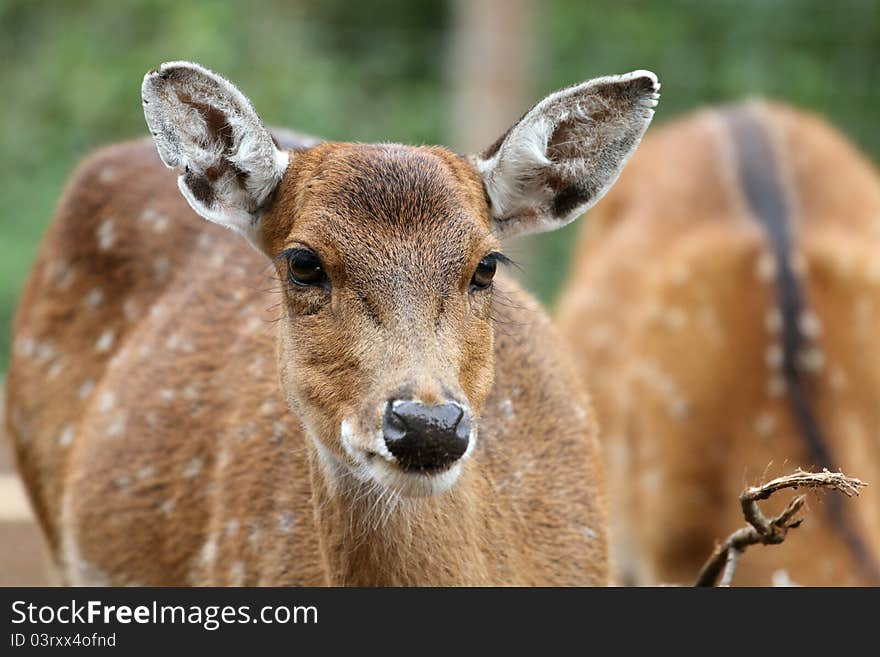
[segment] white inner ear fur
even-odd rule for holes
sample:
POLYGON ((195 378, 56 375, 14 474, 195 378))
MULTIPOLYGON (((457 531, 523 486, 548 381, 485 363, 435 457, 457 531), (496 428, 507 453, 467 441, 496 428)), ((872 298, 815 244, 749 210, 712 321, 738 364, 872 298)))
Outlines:
POLYGON ((145 117, 165 166, 179 170, 178 185, 183 195, 197 213, 209 220, 240 232, 258 248, 258 228, 264 205, 280 181, 289 163, 288 153, 277 148, 269 132, 263 125, 247 98, 230 82, 209 70, 191 62, 170 62, 146 74, 141 87, 145 117))
POLYGON ((529 111, 507 134, 496 151, 490 157, 476 156, 474 163, 484 182, 496 223, 496 233, 505 236, 518 233, 538 232, 558 228, 574 220, 595 204, 613 184, 640 141, 652 119, 659 97, 660 84, 653 72, 640 70, 623 75, 603 77, 577 84, 549 95, 529 111), (559 215, 551 211, 559 191, 550 184, 552 179, 572 185, 582 183, 589 187, 591 193, 559 215), (582 151, 551 159, 547 149, 555 132, 564 122, 573 120, 579 131, 573 140, 563 144, 575 149, 582 147, 582 151), (612 94, 614 90, 640 79, 645 79, 644 90, 625 99, 612 94))

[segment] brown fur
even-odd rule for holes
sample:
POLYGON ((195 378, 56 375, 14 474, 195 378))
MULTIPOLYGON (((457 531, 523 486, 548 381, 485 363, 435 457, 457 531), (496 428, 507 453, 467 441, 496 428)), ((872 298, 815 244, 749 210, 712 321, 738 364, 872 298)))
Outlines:
MULTIPOLYGON (((590 217, 558 312, 561 330, 576 351, 579 366, 594 395, 610 474, 616 572, 624 581, 690 583, 715 542, 743 523, 736 499, 743 486, 800 467, 815 467, 792 415, 778 366, 779 330, 768 241, 747 207, 735 173, 729 134, 718 112, 706 111, 662 128, 646 140, 615 187, 590 217)), ((880 301, 880 180, 875 169, 823 121, 784 107, 758 104, 750 108, 773 138, 781 175, 791 199, 795 250, 791 257, 810 309, 820 321, 821 333, 810 338, 825 356, 803 375, 835 468, 880 485, 880 350, 876 330, 880 301)), ((833 523, 825 499, 813 495, 805 523, 779 547, 750 551, 738 569, 735 584, 767 585, 787 580, 814 585, 866 584, 871 581, 833 523)), ((845 521, 863 538, 875 561, 880 555, 880 489, 874 484, 858 500, 844 505, 845 521)))
POLYGON ((269 257, 294 244, 308 244, 342 283, 330 298, 315 290, 289 290, 283 261, 269 262, 237 236, 197 217, 180 195, 149 141, 114 146, 88 158, 73 178, 42 248, 15 319, 15 344, 7 389, 8 427, 35 510, 66 582, 151 585, 210 584, 285 585, 606 584, 607 576, 604 501, 593 416, 542 310, 508 278, 500 274, 494 291, 468 293, 468 283, 476 263, 495 245, 483 190, 472 164, 440 148, 327 144, 297 151, 263 222, 262 246, 269 257), (396 499, 327 466, 308 433, 320 434, 327 450, 344 459, 337 437, 342 417, 355 417, 366 431, 376 428, 378 404, 404 384, 427 403, 449 393, 466 397, 480 419, 476 448, 451 491, 432 497, 396 499))

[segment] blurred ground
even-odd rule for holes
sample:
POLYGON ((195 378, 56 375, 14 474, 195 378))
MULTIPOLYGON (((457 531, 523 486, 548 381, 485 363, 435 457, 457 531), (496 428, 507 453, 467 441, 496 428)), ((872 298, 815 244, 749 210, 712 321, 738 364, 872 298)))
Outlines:
MULTIPOLYGON (((29 505, 15 470, 7 439, 3 432, 2 404, 0 404, 0 586, 39 586, 48 584, 45 569, 45 550, 41 534, 32 517, 29 505)), ((0 385, 0 400, 3 400, 3 391, 0 385)))

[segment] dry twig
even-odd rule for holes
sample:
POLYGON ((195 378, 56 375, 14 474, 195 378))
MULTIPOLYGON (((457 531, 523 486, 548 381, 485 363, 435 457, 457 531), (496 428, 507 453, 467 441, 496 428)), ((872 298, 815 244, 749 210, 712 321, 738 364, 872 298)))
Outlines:
POLYGON ((858 496, 859 490, 867 484, 858 479, 849 477, 840 472, 834 473, 827 470, 817 473, 799 470, 792 474, 777 478, 756 487, 749 487, 740 494, 740 501, 744 515, 749 525, 734 532, 718 546, 702 568, 695 584, 699 587, 715 586, 721 576, 719 586, 730 586, 741 555, 748 546, 756 544, 769 545, 783 543, 789 529, 797 528, 804 519, 797 515, 804 505, 806 496, 800 495, 793 499, 779 515, 768 519, 756 504, 783 489, 814 488, 825 488, 839 491, 849 497, 858 496))

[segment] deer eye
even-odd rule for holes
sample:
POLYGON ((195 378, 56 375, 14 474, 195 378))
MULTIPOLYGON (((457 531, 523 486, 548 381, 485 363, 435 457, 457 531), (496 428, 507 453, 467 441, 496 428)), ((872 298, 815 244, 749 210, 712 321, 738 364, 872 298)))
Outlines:
POLYGON ((309 250, 296 248, 285 252, 288 266, 288 279, 292 284, 304 287, 327 287, 328 279, 318 256, 309 250))
POLYGON ((500 254, 492 253, 483 258, 479 263, 472 277, 470 285, 472 289, 486 289, 491 286, 493 280, 495 275, 500 254))

